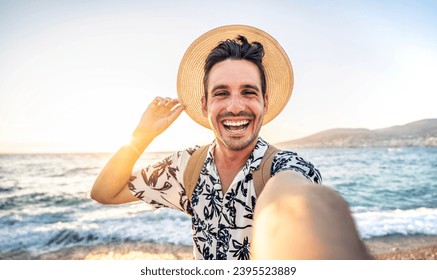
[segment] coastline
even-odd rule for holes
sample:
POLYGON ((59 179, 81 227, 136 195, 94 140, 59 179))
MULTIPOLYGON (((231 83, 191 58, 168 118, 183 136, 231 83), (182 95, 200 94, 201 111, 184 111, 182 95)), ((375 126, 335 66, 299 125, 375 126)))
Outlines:
MULTIPOLYGON (((24 250, 4 253, 0 251, 0 259, 7 260, 192 260, 192 246, 150 243, 125 242, 123 243, 114 243, 106 245, 84 246, 77 246, 40 254, 24 250)), ((387 236, 385 237, 378 237, 364 240, 370 252, 376 260, 437 260, 437 236, 387 236)))

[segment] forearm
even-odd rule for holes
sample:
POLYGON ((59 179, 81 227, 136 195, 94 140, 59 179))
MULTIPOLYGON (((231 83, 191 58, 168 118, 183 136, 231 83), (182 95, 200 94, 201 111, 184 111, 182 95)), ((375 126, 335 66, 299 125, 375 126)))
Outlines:
POLYGON ((360 239, 351 214, 346 203, 337 193, 325 186, 317 185, 306 182, 304 177, 298 178, 296 174, 283 172, 269 180, 264 189, 262 194, 257 202, 254 219, 253 258, 264 259, 366 259, 370 258, 364 245, 360 239))
POLYGON ((152 139, 144 139, 140 141, 134 138, 130 143, 123 146, 115 153, 99 174, 91 190, 91 198, 103 204, 116 204, 128 202, 137 200, 134 196, 127 192, 127 183, 132 173, 135 164, 148 145, 151 143, 152 139))
POLYGON ((152 141, 154 139, 169 127, 183 111, 184 107, 180 105, 178 99, 156 97, 144 112, 142 117, 132 136, 131 142, 123 147, 117 152, 113 156, 103 169, 97 178, 91 191, 91 198, 101 203, 108 204, 118 204, 137 200, 130 192, 127 186, 127 183, 132 173, 133 167, 143 152, 152 141))

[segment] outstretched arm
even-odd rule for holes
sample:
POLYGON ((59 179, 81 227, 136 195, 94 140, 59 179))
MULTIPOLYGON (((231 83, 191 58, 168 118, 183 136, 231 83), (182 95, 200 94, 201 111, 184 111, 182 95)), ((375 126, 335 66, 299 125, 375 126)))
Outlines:
POLYGON ((272 177, 267 183, 257 202, 254 219, 252 257, 254 259, 369 259, 370 257, 364 245, 358 235, 353 218, 345 201, 334 191, 325 186, 310 183, 301 175, 292 171, 283 171, 272 177))
POLYGON ((147 147, 154 139, 163 132, 174 122, 184 109, 177 99, 156 97, 148 107, 144 113, 139 123, 132 136, 131 142, 119 149, 105 166, 98 176, 91 190, 91 198, 103 204, 118 204, 136 201, 136 197, 132 195, 128 188, 127 183, 132 173, 133 168, 136 162, 147 147))

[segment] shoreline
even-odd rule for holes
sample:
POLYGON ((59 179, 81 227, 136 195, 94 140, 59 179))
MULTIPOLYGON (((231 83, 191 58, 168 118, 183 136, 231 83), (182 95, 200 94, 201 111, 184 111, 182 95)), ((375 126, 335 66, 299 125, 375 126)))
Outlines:
MULTIPOLYGON (((38 254, 30 251, 24 250, 9 252, 0 252, 0 260, 193 260, 192 246, 153 243, 123 242, 100 245, 86 246, 78 246, 60 249, 55 251, 38 254)), ((377 260, 437 260, 437 236, 387 236, 385 237, 377 237, 364 240, 371 255, 377 260)))

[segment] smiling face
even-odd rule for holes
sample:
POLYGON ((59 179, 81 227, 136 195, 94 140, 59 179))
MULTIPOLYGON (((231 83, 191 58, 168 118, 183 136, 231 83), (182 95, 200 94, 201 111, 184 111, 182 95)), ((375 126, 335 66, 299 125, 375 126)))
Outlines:
POLYGON ((211 69, 209 76, 207 87, 208 98, 202 97, 202 107, 204 115, 207 116, 211 127, 214 132, 219 145, 223 145, 228 149, 236 151, 242 150, 250 146, 252 148, 256 143, 263 121, 264 115, 267 111, 267 97, 264 97, 261 90, 261 82, 259 70, 255 64, 246 60, 227 59, 214 65, 211 69))

